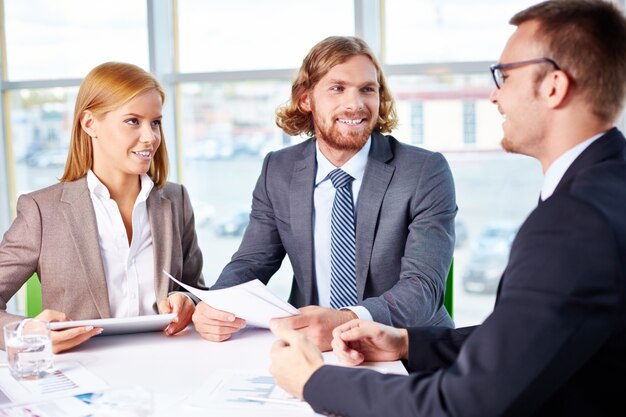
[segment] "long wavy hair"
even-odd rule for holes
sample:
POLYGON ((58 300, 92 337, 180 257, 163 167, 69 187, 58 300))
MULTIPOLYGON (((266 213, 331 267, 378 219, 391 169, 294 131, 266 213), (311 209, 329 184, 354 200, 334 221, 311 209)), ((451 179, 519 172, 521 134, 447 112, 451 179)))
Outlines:
POLYGON ((304 134, 314 136, 314 123, 312 113, 303 109, 301 103, 301 98, 306 92, 310 92, 321 79, 335 66, 343 63, 352 56, 365 55, 371 60, 377 70, 380 102, 378 119, 374 129, 382 133, 389 133, 397 126, 398 120, 395 104, 386 81, 380 64, 367 44, 362 40, 356 37, 346 36, 332 36, 323 40, 313 47, 306 56, 292 85, 290 101, 278 108, 276 112, 276 124, 287 134, 293 136, 304 134))

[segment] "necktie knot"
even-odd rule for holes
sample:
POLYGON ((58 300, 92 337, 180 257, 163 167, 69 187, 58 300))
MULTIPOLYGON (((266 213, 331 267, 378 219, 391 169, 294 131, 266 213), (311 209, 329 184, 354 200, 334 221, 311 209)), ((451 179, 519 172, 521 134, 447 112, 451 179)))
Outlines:
POLYGON ((329 173, 329 177, 332 183, 333 187, 337 189, 346 187, 350 185, 354 178, 344 171, 340 169, 335 169, 329 173))

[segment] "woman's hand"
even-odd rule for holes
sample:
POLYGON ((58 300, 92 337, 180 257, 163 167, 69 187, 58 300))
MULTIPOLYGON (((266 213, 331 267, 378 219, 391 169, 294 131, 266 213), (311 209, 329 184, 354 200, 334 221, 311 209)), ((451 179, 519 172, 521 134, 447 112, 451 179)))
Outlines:
MULTIPOLYGON (((58 330, 50 330, 52 349, 54 354, 57 354, 75 347, 83 343, 92 337, 101 333, 103 329, 91 326, 84 326, 58 330)), ((69 321, 72 320, 63 313, 58 311, 45 309, 35 317, 35 319, 48 322, 59 321, 69 321)))

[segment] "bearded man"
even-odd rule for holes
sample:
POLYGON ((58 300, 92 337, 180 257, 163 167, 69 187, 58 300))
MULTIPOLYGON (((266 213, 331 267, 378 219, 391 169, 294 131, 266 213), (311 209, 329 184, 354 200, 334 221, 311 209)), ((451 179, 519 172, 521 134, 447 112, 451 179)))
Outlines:
MULTIPOLYGON (((329 350, 334 328, 356 317, 398 327, 432 325, 452 327, 453 323, 443 304, 446 277, 451 264, 454 244, 454 218, 457 211, 452 175, 443 155, 404 144, 387 135, 397 124, 395 105, 378 61, 366 43, 356 37, 329 37, 314 46, 305 58, 292 87, 291 100, 277 111, 276 123, 287 134, 313 136, 302 143, 267 154, 254 192, 250 221, 240 246, 212 289, 229 287, 257 278, 266 284, 288 254, 294 273, 289 302, 300 309, 300 315, 279 319, 281 325, 300 331, 323 350, 329 350)), ((195 328, 207 340, 222 341, 246 326, 245 320, 200 302, 193 317, 195 328)))

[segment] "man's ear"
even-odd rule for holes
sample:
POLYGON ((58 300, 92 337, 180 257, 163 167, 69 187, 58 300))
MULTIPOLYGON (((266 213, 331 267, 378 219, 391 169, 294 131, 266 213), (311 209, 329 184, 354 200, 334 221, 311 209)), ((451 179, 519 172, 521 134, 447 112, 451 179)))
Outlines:
POLYGON ((545 79, 542 88, 545 88, 544 92, 547 99, 548 105, 552 108, 556 108, 564 104, 568 96, 571 86, 569 77, 563 70, 555 70, 545 79))
POLYGON ((300 98, 299 103, 299 107, 303 110, 307 112, 311 112, 311 101, 309 92, 304 92, 300 98))
POLYGON ((80 123, 82 128, 85 133, 91 137, 97 137, 95 129, 96 120, 92 112, 88 110, 82 112, 80 119, 80 123))

